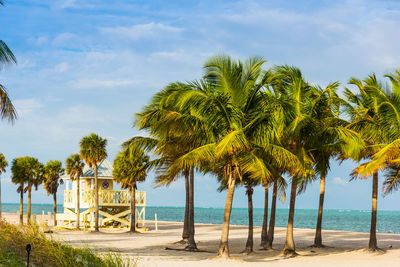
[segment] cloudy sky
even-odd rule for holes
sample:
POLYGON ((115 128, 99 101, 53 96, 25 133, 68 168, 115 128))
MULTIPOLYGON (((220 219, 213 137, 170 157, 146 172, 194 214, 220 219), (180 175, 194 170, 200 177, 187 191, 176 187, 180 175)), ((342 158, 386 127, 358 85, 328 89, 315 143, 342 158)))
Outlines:
MULTIPOLYGON (((0 10, 0 39, 5 41, 14 52, 19 64, 0 71, 0 81, 7 87, 19 114, 19 120, 13 125, 0 123, 0 150, 10 161, 16 157, 28 155, 36 157, 43 162, 53 159, 64 161, 70 154, 78 152, 78 142, 82 136, 94 132, 108 139, 109 160, 113 160, 123 141, 139 133, 133 127, 133 114, 149 101, 152 95, 170 82, 191 80, 201 77, 203 61, 212 54, 225 53, 237 58, 259 55, 268 60, 267 67, 277 64, 290 64, 300 67, 308 81, 323 85, 338 80, 345 86, 351 76, 362 78, 375 71, 379 76, 400 67, 400 34, 400 4, 395 1, 257 1, 197 1, 115 0, 111 1, 93 0, 9 0, 0 10)), ((326 207, 333 209, 371 209, 371 180, 348 182, 354 163, 345 161, 341 166, 333 162, 327 181, 326 207)), ((184 184, 180 181, 167 188, 153 189, 153 175, 149 174, 148 181, 138 187, 147 191, 149 205, 182 206, 184 199, 184 184)), ((217 193, 215 177, 196 175, 196 206, 209 207, 223 207, 226 193, 217 193)), ((298 199, 297 208, 317 208, 319 185, 315 183, 298 199)), ((2 176, 3 202, 18 203, 16 187, 10 183, 10 169, 2 176)), ((399 210, 400 192, 379 199, 379 209, 399 210)), ((33 202, 50 204, 51 200, 41 189, 33 194, 33 202)), ((243 190, 239 189, 235 195, 234 207, 245 207, 247 202, 243 190)), ((262 187, 255 190, 255 207, 262 207, 263 199, 262 187)), ((288 207, 286 202, 279 207, 288 207)))

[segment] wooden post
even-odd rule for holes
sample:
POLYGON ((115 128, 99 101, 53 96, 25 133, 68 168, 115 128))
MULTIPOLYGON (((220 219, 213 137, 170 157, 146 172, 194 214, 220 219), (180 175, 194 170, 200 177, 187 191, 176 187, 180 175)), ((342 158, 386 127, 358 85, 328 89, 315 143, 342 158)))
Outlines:
POLYGON ((52 217, 51 212, 48 212, 48 219, 47 223, 48 221, 47 225, 49 226, 49 222, 51 221, 52 217))
POLYGON ((84 232, 85 230, 86 232, 86 214, 87 216, 86 212, 83 216, 84 232))
POLYGON ((155 214, 155 231, 158 231, 158 227, 157 218, 157 214, 155 214))

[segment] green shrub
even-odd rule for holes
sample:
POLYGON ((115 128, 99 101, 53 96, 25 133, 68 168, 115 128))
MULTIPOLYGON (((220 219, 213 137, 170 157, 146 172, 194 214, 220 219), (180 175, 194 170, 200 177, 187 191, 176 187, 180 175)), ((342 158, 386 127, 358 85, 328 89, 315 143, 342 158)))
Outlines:
POLYGON ((63 266, 68 267, 72 266, 77 267, 126 267, 132 267, 136 266, 137 261, 129 258, 123 258, 119 253, 110 253, 102 255, 88 248, 75 248, 47 238, 37 225, 25 226, 15 226, 0 220, 0 266, 26 266, 26 257, 27 253, 25 249, 26 244, 31 244, 32 248, 30 260, 32 266, 55 267, 63 266))

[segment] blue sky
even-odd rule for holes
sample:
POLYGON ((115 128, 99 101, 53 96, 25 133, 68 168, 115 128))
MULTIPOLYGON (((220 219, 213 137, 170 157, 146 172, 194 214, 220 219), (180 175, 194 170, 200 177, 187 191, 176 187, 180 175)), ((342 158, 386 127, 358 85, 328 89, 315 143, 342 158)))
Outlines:
MULTIPOLYGON (((18 59, 18 65, 0 71, 0 82, 6 85, 19 113, 19 120, 13 125, 0 122, 0 150, 10 161, 15 157, 31 155, 44 162, 53 159, 64 161, 71 154, 79 151, 78 143, 82 136, 94 132, 108 139, 109 160, 113 160, 122 142, 138 133, 132 126, 133 114, 149 101, 152 95, 170 82, 200 78, 204 60, 211 55, 223 52, 237 58, 259 55, 268 60, 267 67, 277 64, 290 64, 300 67, 308 81, 323 85, 338 80, 344 85, 351 76, 362 78, 372 72, 381 75, 400 67, 400 34, 400 3, 392 1, 168 1, 34 0, 8 1, 0 10, 0 38, 11 47, 18 59)), ((339 165, 333 161, 327 181, 326 208, 351 209, 371 209, 371 180, 348 182, 348 177, 355 164, 349 161, 339 165)), ((184 185, 181 180, 167 188, 152 189, 154 175, 150 174, 147 181, 138 188, 147 191, 148 205, 182 206, 184 202, 184 185)), ((226 193, 217 193, 215 177, 196 175, 196 206, 209 207, 223 207, 226 193)), ((315 184, 298 197, 297 208, 317 208, 319 185, 315 184)), ((2 196, 4 202, 18 202, 16 187, 10 183, 10 169, 2 177, 2 196)), ((399 210, 400 192, 379 199, 379 209, 399 210)), ((234 199, 234 207, 245 207, 247 203, 243 189, 238 189, 234 199)), ((51 203, 43 189, 33 193, 33 201, 37 203, 51 203)), ((263 189, 258 187, 255 191, 255 207, 263 207, 263 189)), ((287 207, 287 203, 279 207, 287 207)))

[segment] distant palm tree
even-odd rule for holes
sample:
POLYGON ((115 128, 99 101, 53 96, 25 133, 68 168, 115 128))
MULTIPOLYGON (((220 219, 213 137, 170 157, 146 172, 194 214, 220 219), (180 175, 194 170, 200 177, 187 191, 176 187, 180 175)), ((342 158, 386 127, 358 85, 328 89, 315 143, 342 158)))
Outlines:
POLYGON ((150 166, 149 163, 149 158, 142 149, 132 146, 125 148, 123 152, 119 152, 113 164, 113 176, 114 180, 121 183, 124 189, 128 188, 130 193, 131 205, 131 217, 130 232, 136 232, 136 188, 138 182, 143 182, 146 178, 150 166))
POLYGON ((57 224, 56 213, 57 215, 57 201, 56 196, 58 189, 59 185, 63 183, 63 180, 59 177, 64 173, 64 169, 62 168, 62 164, 61 162, 56 160, 52 160, 52 161, 47 162, 45 166, 44 167, 45 175, 44 188, 47 192, 48 195, 52 194, 53 198, 54 226, 58 225, 57 224))
MULTIPOLYGON (((2 154, 0 154, 0 175, 7 171, 6 170, 5 168, 8 166, 8 163, 4 155, 2 154)), ((0 220, 2 216, 1 203, 1 178, 0 180, 0 220)))
POLYGON ((13 160, 11 169, 12 173, 12 182, 19 185, 17 190, 20 194, 20 223, 23 224, 23 196, 24 192, 28 192, 28 212, 27 210, 28 218, 28 223, 30 223, 31 217, 31 192, 33 186, 37 190, 38 186, 43 182, 44 174, 44 166, 37 159, 32 157, 27 156, 25 157, 20 157, 13 160), (27 186, 23 187, 26 182, 27 186))
POLYGON ((20 225, 23 225, 23 200, 24 188, 24 184, 26 181, 26 176, 24 172, 23 163, 22 165, 23 158, 14 158, 12 162, 11 170, 12 174, 12 183, 18 185, 17 190, 17 191, 20 195, 20 199, 19 220, 20 225))
MULTIPOLYGON (((17 117, 17 114, 15 109, 8 95, 6 88, 1 83, 0 85, 0 117, 3 119, 8 119, 9 122, 14 122, 17 117)), ((4 41, 0 40, 0 69, 4 66, 9 64, 16 63, 17 62, 15 57, 9 48, 4 41)), ((0 4, 2 7, 5 3, 1 0, 0 0, 0 4)))
POLYGON ((99 208, 98 203, 99 205, 98 192, 98 166, 107 156, 106 146, 107 144, 107 140, 102 138, 96 134, 93 133, 89 135, 82 138, 80 142, 80 155, 82 158, 90 168, 94 168, 95 179, 94 183, 95 197, 95 231, 98 232, 99 230, 99 208))
POLYGON ((32 200, 31 194, 33 186, 37 191, 39 185, 44 181, 44 165, 37 160, 36 158, 30 157, 29 156, 27 165, 28 169, 27 170, 29 174, 27 181, 27 185, 23 191, 28 192, 28 207, 27 211, 28 223, 31 223, 31 198, 32 200))
POLYGON ((66 161, 66 173, 71 176, 70 177, 72 181, 76 180, 77 186, 77 196, 76 194, 77 202, 77 206, 76 210, 77 216, 77 223, 76 225, 77 229, 80 229, 80 177, 83 173, 84 163, 81 158, 79 154, 72 154, 66 161))

